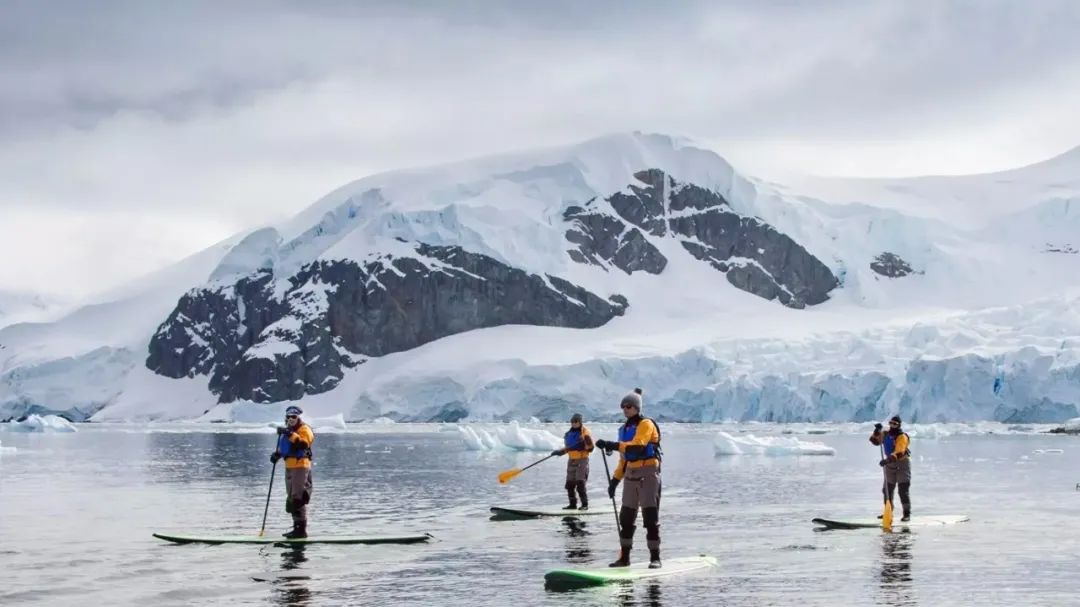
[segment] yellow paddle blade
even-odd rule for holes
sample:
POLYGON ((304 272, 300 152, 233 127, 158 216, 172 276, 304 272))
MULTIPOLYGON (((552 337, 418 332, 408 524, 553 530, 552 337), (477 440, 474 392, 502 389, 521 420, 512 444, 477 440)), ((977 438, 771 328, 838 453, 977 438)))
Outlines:
POLYGON ((522 472, 521 468, 515 468, 503 472, 499 474, 498 478, 499 484, 504 484, 522 472))
POLYGON ((884 506, 884 510, 882 520, 882 527, 887 530, 891 529, 893 518, 893 508, 891 502, 886 501, 884 506))

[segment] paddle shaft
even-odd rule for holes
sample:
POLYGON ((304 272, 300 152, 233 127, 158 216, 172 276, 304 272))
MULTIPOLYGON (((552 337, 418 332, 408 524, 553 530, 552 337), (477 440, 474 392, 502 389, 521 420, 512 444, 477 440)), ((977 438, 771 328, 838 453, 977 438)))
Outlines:
MULTIPOLYGON (((612 503, 618 532, 620 538, 622 537, 621 526, 617 506, 613 494, 610 498, 612 503)), ((611 482, 611 475, 609 469, 605 451, 601 449, 601 453, 609 486, 611 482)))
MULTIPOLYGON (((884 466, 882 466, 883 476, 883 502, 889 502, 890 495, 889 494, 887 479, 887 473, 884 466)), ((885 458, 884 445, 883 443, 880 447, 881 453, 881 457, 884 461, 885 458)))
MULTIPOLYGON (((891 499, 892 497, 889 485, 887 481, 887 472, 884 465, 882 466, 883 474, 883 503, 882 526, 887 530, 891 529, 892 517, 892 504, 891 499)), ((881 446, 882 461, 886 459, 884 448, 884 439, 881 446)))
POLYGON ((549 454, 549 455, 523 468, 519 472, 519 473, 524 471, 543 462, 552 457, 554 457, 554 454, 549 454))
POLYGON ((266 501, 266 504, 264 508, 264 514, 259 534, 259 538, 263 536, 265 531, 266 520, 268 512, 269 503, 272 491, 273 484, 276 473, 276 460, 272 464, 272 468, 266 501))

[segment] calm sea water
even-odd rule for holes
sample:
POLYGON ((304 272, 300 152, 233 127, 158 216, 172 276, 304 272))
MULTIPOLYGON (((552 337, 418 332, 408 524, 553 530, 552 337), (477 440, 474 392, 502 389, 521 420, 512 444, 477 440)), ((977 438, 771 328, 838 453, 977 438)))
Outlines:
MULTIPOLYGON (((150 537, 153 531, 253 534, 259 531, 275 436, 213 426, 202 430, 83 425, 77 434, 26 435, 0 432, 0 440, 18 453, 0 455, 0 605, 490 605, 494 606, 561 605, 1065 605, 1080 602, 1080 534, 1074 524, 1080 514, 1080 438, 1039 435, 967 435, 915 441, 913 498, 916 514, 968 514, 971 523, 890 534, 875 530, 819 532, 809 522, 814 516, 877 515, 880 477, 876 453, 861 433, 803 437, 836 447, 836 457, 714 457, 711 441, 718 427, 665 427, 664 497, 661 520, 665 557, 706 553, 719 558, 718 568, 662 580, 559 593, 544 589, 543 573, 553 567, 606 565, 618 550, 613 516, 571 521, 548 519, 509 522, 488 520, 490 505, 563 505, 563 460, 542 463, 503 487, 496 483, 497 473, 543 455, 466 451, 458 435, 432 426, 350 426, 348 432, 318 436, 310 534, 431 532, 436 540, 419 545, 278 547, 171 545, 150 537)), ((268 534, 280 534, 288 525, 279 476, 273 493, 268 534)), ((605 497, 602 462, 594 455, 590 488, 594 508, 612 507, 605 497)), ((612 426, 598 426, 593 434, 613 436, 612 426)), ((784 427, 757 427, 753 431, 779 433, 784 427)), ((645 559, 643 536, 634 557, 645 559)))

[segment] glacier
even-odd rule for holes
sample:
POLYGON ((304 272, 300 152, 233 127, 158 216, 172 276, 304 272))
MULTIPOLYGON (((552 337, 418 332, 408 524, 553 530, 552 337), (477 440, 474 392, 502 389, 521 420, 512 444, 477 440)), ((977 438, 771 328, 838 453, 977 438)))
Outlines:
MULTIPOLYGON (((266 338, 244 356, 285 357, 303 349, 296 323, 308 314, 326 314, 324 283, 289 284, 295 273, 315 262, 349 260, 397 271, 387 256, 418 258, 427 272, 446 272, 445 262, 418 254, 415 244, 460 248, 549 281, 556 276, 603 298, 622 296, 629 304, 624 313, 592 329, 514 324, 472 329, 378 356, 356 356, 333 375, 328 390, 296 399, 312 416, 364 420, 467 422, 524 420, 565 421, 573 411, 595 420, 618 421, 617 399, 636 385, 645 388, 646 413, 661 420, 819 422, 880 420, 896 412, 912 423, 969 422, 1052 423, 1080 416, 1080 191, 1074 176, 1080 169, 1080 152, 1003 174, 899 180, 813 180, 782 185, 742 175, 717 154, 679 138, 630 132, 567 146, 371 176, 339 188, 290 220, 245 231, 162 271, 106 294, 51 322, 22 323, 0 328, 0 419, 53 413, 97 421, 265 421, 278 419, 285 402, 221 401, 204 373, 165 377, 146 367, 148 344, 182 297, 211 288, 227 292, 243 277, 268 276, 268 296, 304 296, 320 304, 277 321, 295 341, 266 338), (722 197, 733 211, 773 226, 826 265, 840 282, 823 303, 796 310, 736 288, 717 270, 693 258, 677 240, 648 233, 643 238, 668 261, 660 273, 627 272, 616 267, 577 263, 567 253, 565 212, 598 196, 627 191, 637 172, 653 168, 722 197), (885 252, 904 262, 911 272, 886 277, 871 267, 885 252)), ((242 320, 258 313, 236 298, 235 317, 242 320)))

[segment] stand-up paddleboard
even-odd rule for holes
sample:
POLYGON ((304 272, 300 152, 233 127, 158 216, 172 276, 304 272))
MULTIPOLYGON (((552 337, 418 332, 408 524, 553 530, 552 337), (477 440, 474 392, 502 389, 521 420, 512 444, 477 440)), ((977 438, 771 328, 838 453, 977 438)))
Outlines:
POLYGON ((544 577, 546 586, 550 588, 568 588, 601 585, 609 583, 629 581, 675 575, 716 566, 718 561, 713 557, 701 555, 693 557, 685 557, 662 560, 663 566, 658 569, 649 569, 647 560, 624 567, 605 567, 585 570, 559 569, 547 572, 544 577))
MULTIPOLYGON (((970 519, 965 515, 931 515, 927 516, 914 516, 907 522, 900 521, 898 517, 893 519, 892 529, 902 528, 938 526, 954 524, 968 521, 970 519)), ((882 528, 882 519, 869 517, 857 518, 835 519, 814 518, 811 522, 829 529, 882 528)))
POLYGON ((523 507, 519 508, 511 507, 491 507, 490 510, 494 516, 501 518, 528 518, 551 517, 578 517, 604 515, 612 516, 611 509, 598 508, 591 510, 565 510, 559 507, 545 507, 531 508, 523 507))
POLYGON ((152 533, 153 537, 179 544, 199 543, 216 545, 221 544, 297 545, 320 544, 407 544, 425 542, 433 538, 431 534, 387 536, 316 536, 294 539, 279 537, 237 536, 209 536, 177 535, 158 533, 152 533))

